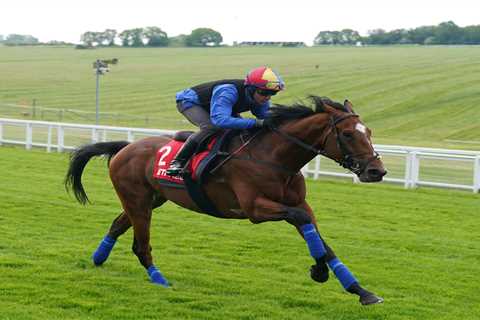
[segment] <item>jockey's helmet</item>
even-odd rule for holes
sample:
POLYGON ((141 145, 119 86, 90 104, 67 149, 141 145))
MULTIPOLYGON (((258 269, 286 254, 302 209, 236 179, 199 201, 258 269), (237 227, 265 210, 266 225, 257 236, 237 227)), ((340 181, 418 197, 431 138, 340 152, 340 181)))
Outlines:
POLYGON ((252 70, 248 73, 245 79, 245 86, 252 86, 260 90, 264 90, 277 92, 282 90, 285 88, 285 84, 281 77, 273 70, 269 67, 263 66, 264 67, 259 67, 252 70))

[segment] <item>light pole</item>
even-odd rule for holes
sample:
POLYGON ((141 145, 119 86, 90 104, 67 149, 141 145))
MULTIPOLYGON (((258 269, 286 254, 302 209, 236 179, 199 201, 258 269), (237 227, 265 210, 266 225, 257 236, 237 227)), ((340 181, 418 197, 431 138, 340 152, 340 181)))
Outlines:
POLYGON ((97 59, 93 64, 93 68, 95 69, 96 77, 96 119, 95 124, 99 126, 99 83, 100 75, 103 75, 110 71, 108 65, 111 64, 117 64, 119 60, 116 58, 112 58, 114 59, 107 60, 103 60, 97 59))

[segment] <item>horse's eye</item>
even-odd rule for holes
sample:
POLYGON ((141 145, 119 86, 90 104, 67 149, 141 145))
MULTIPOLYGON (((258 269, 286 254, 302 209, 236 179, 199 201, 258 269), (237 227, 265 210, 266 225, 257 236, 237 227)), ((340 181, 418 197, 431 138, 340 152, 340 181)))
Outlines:
POLYGON ((351 131, 346 131, 342 132, 343 137, 349 140, 352 140, 353 138, 353 132, 351 131))

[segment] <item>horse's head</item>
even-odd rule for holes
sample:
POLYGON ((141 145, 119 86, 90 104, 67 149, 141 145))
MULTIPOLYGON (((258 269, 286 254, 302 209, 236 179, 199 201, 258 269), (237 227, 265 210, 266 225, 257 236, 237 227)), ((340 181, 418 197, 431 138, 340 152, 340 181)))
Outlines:
POLYGON ((318 109, 323 107, 323 111, 329 114, 329 124, 324 132, 323 139, 323 153, 354 173, 358 176, 361 182, 379 182, 387 172, 377 152, 374 150, 371 139, 371 130, 362 123, 358 115, 354 113, 352 104, 346 99, 342 108, 335 107, 329 104, 331 101, 316 97, 312 97, 318 109))

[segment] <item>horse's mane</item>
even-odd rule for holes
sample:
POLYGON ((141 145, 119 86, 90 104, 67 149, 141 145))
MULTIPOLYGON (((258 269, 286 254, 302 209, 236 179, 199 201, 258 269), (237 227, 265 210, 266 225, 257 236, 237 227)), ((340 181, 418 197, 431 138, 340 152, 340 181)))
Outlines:
POLYGON ((342 104, 337 102, 333 101, 327 97, 322 97, 311 95, 308 97, 313 103, 313 110, 311 106, 307 106, 302 102, 298 102, 290 106, 278 104, 276 104, 269 109, 268 116, 274 119, 278 123, 285 121, 303 118, 319 113, 325 112, 325 104, 339 110, 343 111, 348 112, 342 104))

